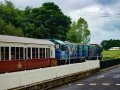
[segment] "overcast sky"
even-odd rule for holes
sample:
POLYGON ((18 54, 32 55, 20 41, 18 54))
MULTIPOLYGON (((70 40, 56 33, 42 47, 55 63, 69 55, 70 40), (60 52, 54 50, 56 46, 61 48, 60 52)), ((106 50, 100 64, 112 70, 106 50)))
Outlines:
MULTIPOLYGON (((10 0, 8 1, 12 1, 17 8, 23 9, 27 6, 36 7, 41 7, 43 3, 48 2, 53 2, 58 5, 65 14, 71 17, 72 21, 77 21, 79 17, 83 17, 88 22, 89 28, 91 32, 91 43, 101 43, 102 40, 116 39, 120 39, 120 0, 10 0)), ((0 0, 0 1, 4 2, 4 0, 0 0)))

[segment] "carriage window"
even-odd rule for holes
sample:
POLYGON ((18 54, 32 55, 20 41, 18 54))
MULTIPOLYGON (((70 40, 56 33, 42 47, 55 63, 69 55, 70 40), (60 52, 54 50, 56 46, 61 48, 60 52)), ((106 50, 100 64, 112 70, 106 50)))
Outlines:
POLYGON ((37 47, 35 53, 36 51, 36 60, 38 57, 38 49, 37 47))
POLYGON ((1 60, 9 60, 9 47, 1 47, 1 60))
POLYGON ((9 60, 9 47, 5 47, 5 60, 9 60))
POLYGON ((32 58, 35 59, 35 48, 32 48, 32 58))
POLYGON ((1 47, 1 60, 4 60, 4 47, 1 47))
POLYGON ((11 60, 18 60, 23 59, 23 55, 24 57, 23 52, 23 47, 11 47, 11 60))
POLYGON ((11 59, 14 60, 15 60, 15 47, 11 47, 11 59))
POLYGON ((23 59, 23 47, 20 47, 20 59, 23 59))
POLYGON ((48 56, 50 59, 50 48, 48 48, 48 56))
POLYGON ((25 47, 24 50, 24 57, 23 55, 24 59, 27 59, 26 54, 27 54, 26 49, 25 47))
POLYGON ((43 58, 45 58, 45 48, 43 48, 43 52, 42 55, 43 53, 43 58))
POLYGON ((19 51, 19 47, 16 47, 15 52, 16 50, 16 59, 19 59, 19 54, 20 56, 19 51))
POLYGON ((0 48, 0 62, 1 60, 1 46, 0 48))
POLYGON ((48 58, 48 48, 46 48, 46 58, 48 58))
POLYGON ((29 46, 28 51, 28 59, 31 59, 31 48, 29 46))
POLYGON ((45 48, 39 48, 40 54, 40 58, 45 58, 45 48))
POLYGON ((50 56, 50 48, 46 48, 46 58, 49 58, 50 56))
POLYGON ((42 58, 42 48, 39 49, 40 54, 40 58, 42 58))

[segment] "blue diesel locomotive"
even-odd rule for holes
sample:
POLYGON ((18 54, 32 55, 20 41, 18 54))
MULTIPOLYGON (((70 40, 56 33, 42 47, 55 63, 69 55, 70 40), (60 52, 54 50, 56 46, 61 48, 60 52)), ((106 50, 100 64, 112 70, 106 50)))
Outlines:
POLYGON ((52 41, 55 45, 55 56, 57 60, 58 65, 72 63, 84 62, 86 60, 94 60, 98 59, 101 60, 102 58, 102 47, 98 46, 100 45, 95 44, 85 45, 73 43, 67 42, 69 41, 64 41, 52 39, 53 40, 49 40, 52 41))
POLYGON ((68 57, 69 54, 67 44, 65 42, 58 40, 53 39, 49 40, 52 41, 55 45, 55 57, 57 60, 57 64, 59 65, 67 63, 68 60, 67 60, 69 56, 68 57))

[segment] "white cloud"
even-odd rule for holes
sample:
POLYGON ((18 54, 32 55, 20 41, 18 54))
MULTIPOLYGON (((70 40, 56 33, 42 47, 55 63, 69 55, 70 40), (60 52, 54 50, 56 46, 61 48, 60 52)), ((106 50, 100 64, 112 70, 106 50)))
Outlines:
POLYGON ((89 18, 98 16, 99 15, 101 11, 100 12, 101 7, 96 5, 92 6, 91 6, 84 8, 80 9, 69 12, 69 14, 72 18, 72 19, 76 21, 79 17, 89 18))

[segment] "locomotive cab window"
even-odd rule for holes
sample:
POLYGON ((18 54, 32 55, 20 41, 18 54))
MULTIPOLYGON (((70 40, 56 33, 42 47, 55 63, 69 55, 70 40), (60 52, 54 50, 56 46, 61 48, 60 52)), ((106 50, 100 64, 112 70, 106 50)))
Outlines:
POLYGON ((67 48, 65 45, 61 45, 61 51, 66 51, 66 47, 67 48))
POLYGON ((59 49, 59 44, 56 44, 55 47, 57 49, 59 49))

